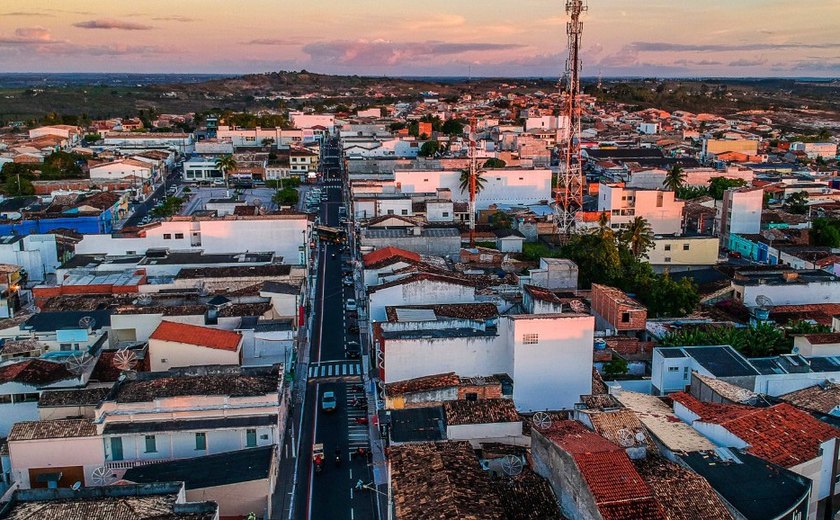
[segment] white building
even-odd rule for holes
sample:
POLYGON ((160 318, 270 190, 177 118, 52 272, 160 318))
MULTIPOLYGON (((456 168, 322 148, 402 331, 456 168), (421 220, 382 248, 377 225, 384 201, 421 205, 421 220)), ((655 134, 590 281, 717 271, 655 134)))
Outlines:
POLYGON ((146 133, 124 132, 109 132, 104 138, 104 146, 108 148, 131 149, 135 150, 142 149, 163 149, 175 151, 182 155, 190 154, 194 152, 194 145, 195 143, 193 134, 185 133, 146 133))
POLYGON ((299 144, 304 141, 304 131, 300 129, 293 129, 287 130, 280 128, 262 128, 258 127, 249 129, 245 128, 232 127, 223 125, 218 128, 217 133, 217 138, 221 140, 228 140, 236 147, 261 147, 266 143, 270 142, 274 147, 286 147, 292 145, 299 144))
POLYGON ((164 371, 174 368, 198 365, 241 365, 242 335, 237 332, 170 321, 162 321, 149 338, 149 351, 151 371, 156 372, 164 371))
MULTIPOLYGON (((311 129, 315 127, 322 127, 332 134, 335 128, 335 114, 312 114, 295 111, 290 111, 289 114, 290 121, 295 128, 300 129, 311 129)), ((378 116, 378 108, 377 110, 377 118, 378 116)))
POLYGON ((57 254, 57 246, 55 234, 33 234, 31 235, 15 235, 0 237, 0 264, 10 264, 19 266, 27 272, 29 282, 43 282, 48 274, 53 274, 60 264, 57 254))
POLYGON ((183 170, 182 177, 185 182, 208 182, 216 180, 223 180, 224 177, 222 173, 216 166, 216 160, 213 158, 194 156, 183 163, 183 170))
MULTIPOLYGON (((500 168, 483 171, 484 188, 476 195, 476 209, 481 210, 486 209, 492 204, 527 205, 543 203, 551 199, 551 169, 524 169, 500 168)), ((462 171, 433 171, 395 170, 394 175, 397 188, 407 194, 436 194, 438 189, 449 189, 455 202, 469 201, 469 194, 460 189, 462 171)))
POLYGON ((642 217, 649 223, 654 234, 661 235, 670 235, 680 233, 682 228, 682 212, 686 202, 675 199, 675 193, 671 191, 627 188, 617 184, 601 184, 599 188, 598 203, 598 211, 609 214, 611 227, 615 229, 625 227, 636 217, 642 217))
POLYGON ((720 232, 726 238, 731 234, 758 234, 761 230, 761 220, 764 198, 764 192, 762 188, 745 188, 728 189, 724 194, 722 209, 720 215, 720 232))
MULTIPOLYGON (((413 305, 434 302, 439 304, 454 303, 473 303, 475 299, 475 287, 471 284, 459 279, 436 274, 420 273, 392 281, 370 288, 368 296, 369 304, 369 316, 371 322, 382 321, 386 319, 386 307, 398 305, 413 305)), ((405 377, 397 379, 409 379, 412 377, 405 377)))
POLYGON ((154 176, 155 172, 153 166, 145 162, 134 159, 121 159, 119 160, 90 167, 90 180, 107 181, 129 179, 133 178, 143 181, 151 180, 154 176))
POLYGON ((174 217, 168 220, 145 226, 135 235, 86 235, 76 246, 76 254, 128 255, 145 254, 147 250, 164 248, 173 250, 202 251, 207 254, 270 250, 286 264, 297 265, 306 263, 309 249, 310 223, 306 215, 300 214, 282 214, 284 215, 230 216, 220 218, 174 217))

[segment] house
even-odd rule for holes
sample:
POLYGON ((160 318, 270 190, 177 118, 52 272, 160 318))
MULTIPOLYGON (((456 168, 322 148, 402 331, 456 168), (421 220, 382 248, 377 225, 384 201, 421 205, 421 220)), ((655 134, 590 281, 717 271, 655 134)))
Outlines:
POLYGON ((28 282, 43 282, 48 274, 54 274, 56 269, 61 264, 58 260, 58 253, 56 237, 54 234, 32 234, 28 235, 12 235, 0 237, 0 263, 18 265, 26 275, 28 282))
POLYGON ((98 181, 109 181, 126 179, 130 179, 137 183, 141 183, 153 180, 156 174, 155 169, 148 163, 132 158, 128 158, 102 164, 95 165, 90 167, 90 179, 98 181))
POLYGON ((219 520, 219 507, 213 502, 187 503, 185 489, 183 482, 131 485, 85 487, 78 489, 60 489, 16 490, 10 494, 9 499, 0 509, 0 518, 9 519, 23 519, 36 518, 40 520, 97 519, 125 518, 135 520, 159 520, 163 518, 182 518, 192 520, 219 520))
POLYGON ((365 287, 368 287, 379 284, 381 276, 391 274, 400 269, 419 263, 421 259, 420 255, 414 252, 389 246, 384 248, 378 249, 364 255, 362 259, 364 267, 363 275, 365 287))
POLYGON ((103 145, 107 148, 114 148, 124 150, 128 149, 137 150, 154 150, 159 149, 175 151, 181 155, 188 155, 194 152, 195 140, 194 135, 189 133, 167 132, 154 133, 132 132, 108 132, 103 139, 103 145))
POLYGON ((779 396, 779 399, 809 413, 819 416, 836 416, 840 415, 840 385, 826 380, 825 382, 786 394, 779 396))
POLYGON ((39 418, 38 409, 39 394, 43 389, 51 388, 80 386, 84 384, 79 375, 74 374, 67 369, 64 364, 48 361, 38 358, 32 358, 21 361, 0 366, 0 436, 6 437, 15 423, 23 421, 35 421, 39 418))
POLYGON ((163 320, 149 338, 149 354, 151 358, 151 370, 155 372, 165 371, 171 368, 199 365, 241 365, 242 335, 236 332, 163 320))
POLYGON ((481 443, 499 442, 497 443, 527 445, 528 439, 523 435, 522 424, 522 419, 518 414, 513 403, 510 399, 481 399, 473 400, 467 399, 443 402, 446 428, 446 439, 451 440, 467 440, 475 447, 480 447, 481 443))
POLYGON ((578 266, 572 261, 567 259, 553 258, 540 258, 540 263, 538 268, 531 269, 528 276, 520 276, 520 283, 536 286, 551 290, 564 290, 573 291, 577 290, 578 282, 578 266))
POLYGON ((282 445, 287 409, 282 367, 243 368, 232 366, 211 366, 174 369, 167 372, 129 372, 114 385, 112 391, 96 410, 95 424, 104 446, 105 466, 119 477, 129 468, 154 462, 191 458, 259 447, 282 445))
MULTIPOLYGON (((386 307, 398 305, 414 305, 434 302, 438 304, 455 303, 473 303, 475 299, 475 284, 457 277, 428 273, 418 273, 370 287, 368 293, 368 309, 370 320, 374 322, 386 320, 386 307)), ((372 267, 378 263, 371 263, 372 267)))
POLYGON ((621 334, 637 334, 645 330, 647 318, 647 309, 635 299, 628 296, 622 291, 616 288, 598 284, 592 284, 591 300, 592 304, 592 310, 597 319, 599 329, 604 329, 621 334))
POLYGON ((778 267, 774 269, 741 269, 736 272, 731 284, 734 291, 735 300, 749 307, 762 306, 761 297, 769 299, 771 305, 791 305, 840 303, 840 278, 833 274, 820 270, 794 270, 783 267, 778 267))
POLYGON ((840 332, 833 332, 829 333, 824 333, 806 334, 794 336, 794 352, 806 357, 811 357, 836 356, 840 355, 840 332))
POLYGON ((457 257, 460 251, 461 243, 461 233, 457 227, 427 227, 414 222, 401 221, 391 226, 369 224, 361 230, 360 243, 363 248, 382 249, 390 246, 420 254, 449 257, 457 257))
POLYGON ((151 484, 162 482, 183 482, 186 490, 186 500, 193 502, 204 502, 211 501, 218 504, 221 518, 245 518, 252 512, 266 519, 275 517, 272 512, 272 496, 276 488, 278 465, 276 446, 266 446, 206 456, 136 466, 126 471, 123 480, 134 483, 151 484))
POLYGON ((517 253, 521 253, 525 239, 525 236, 517 230, 509 229, 496 229, 494 232, 496 245, 496 249, 504 253, 510 252, 517 253))
POLYGON ((97 484, 94 480, 94 471, 102 466, 104 459, 101 439, 98 435, 96 427, 89 419, 60 419, 43 421, 27 421, 17 422, 12 428, 7 438, 11 468, 11 480, 23 489, 34 488, 69 488, 77 482, 87 486, 92 486, 97 484))
POLYGON ((718 227, 726 242, 730 234, 758 234, 761 230, 761 220, 764 201, 764 191, 762 187, 744 187, 728 189, 724 193, 723 203, 720 215, 720 223, 718 227))
POLYGON ((672 273, 705 269, 717 264, 719 260, 720 241, 717 237, 694 235, 675 235, 665 236, 661 235, 652 237, 652 246, 647 252, 647 260, 657 273, 667 271, 672 273))
POLYGON ((598 196, 598 212, 609 215, 611 228, 618 229, 625 227, 637 217, 644 218, 650 225, 652 232, 657 235, 672 235, 682 232, 682 214, 685 202, 675 198, 675 192, 657 189, 627 188, 620 184, 607 184, 601 183, 599 187, 598 196))

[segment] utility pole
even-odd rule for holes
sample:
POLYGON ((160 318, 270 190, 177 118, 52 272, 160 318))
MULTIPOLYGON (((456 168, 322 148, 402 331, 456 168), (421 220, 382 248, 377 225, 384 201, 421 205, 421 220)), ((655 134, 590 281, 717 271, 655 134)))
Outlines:
POLYGON ((567 236, 573 231, 577 211, 581 210, 583 203, 583 186, 584 182, 580 154, 581 125, 580 88, 580 48, 583 29, 583 24, 580 20, 581 15, 589 9, 584 0, 566 0, 566 13, 571 17, 567 24, 567 32, 569 53, 566 64, 566 81, 564 105, 562 112, 568 119, 568 133, 564 145, 564 161, 560 164, 563 169, 559 174, 555 193, 555 210, 558 233, 567 236))
POLYGON ((476 133, 477 121, 474 115, 470 120, 469 147, 469 240, 470 248, 475 248, 475 229, 476 209, 475 205, 476 191, 477 161, 476 138, 476 133))

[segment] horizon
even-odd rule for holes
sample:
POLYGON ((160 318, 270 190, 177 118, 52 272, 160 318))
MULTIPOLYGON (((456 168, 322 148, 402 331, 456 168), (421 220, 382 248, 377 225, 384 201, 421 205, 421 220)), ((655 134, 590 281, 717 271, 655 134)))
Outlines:
MULTIPOLYGON (((566 18, 563 2, 544 0, 521 0, 514 11, 500 0, 489 0, 479 8, 463 0, 431 0, 419 6, 364 0, 335 6, 324 0, 286 6, 271 0, 255 0, 244 9, 219 0, 171 2, 148 0, 139 8, 101 0, 67 0, 58 7, 33 7, 30 0, 6 0, 0 15, 0 55, 5 73, 115 73, 244 75, 267 70, 304 69, 324 74, 398 77, 559 78, 565 66, 566 18)), ((840 44, 836 39, 836 28, 840 23, 840 4, 833 0, 814 0, 804 7, 779 0, 708 1, 700 5, 644 0, 631 6, 619 0, 592 0, 583 19, 582 72, 586 77, 681 78, 833 78, 840 75, 840 44)))

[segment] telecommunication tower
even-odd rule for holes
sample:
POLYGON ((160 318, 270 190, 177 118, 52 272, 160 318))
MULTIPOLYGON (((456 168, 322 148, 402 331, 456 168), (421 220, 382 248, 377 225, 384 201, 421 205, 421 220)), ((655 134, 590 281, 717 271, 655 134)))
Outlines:
POLYGON ((567 117, 568 131, 563 147, 563 159, 561 163, 562 170, 558 176, 555 197, 555 207, 558 231, 562 235, 569 235, 574 228, 576 212, 582 208, 584 182, 580 154, 581 128, 580 75, 581 70, 580 53, 583 24, 580 20, 581 15, 589 9, 585 0, 566 0, 566 12, 570 18, 567 23, 568 53, 566 64, 566 83, 563 109, 561 113, 567 117))
POLYGON ((476 209, 475 205, 476 191, 476 176, 478 175, 477 162, 477 120, 473 115, 469 122, 470 127, 469 136, 469 230, 470 248, 475 247, 475 227, 476 209))

